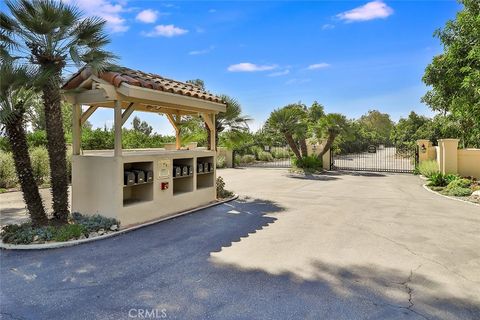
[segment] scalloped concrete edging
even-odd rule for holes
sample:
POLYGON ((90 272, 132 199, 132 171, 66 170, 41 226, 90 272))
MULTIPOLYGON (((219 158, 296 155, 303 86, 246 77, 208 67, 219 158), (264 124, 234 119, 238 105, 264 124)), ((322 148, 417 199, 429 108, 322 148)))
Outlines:
POLYGON ((74 246, 77 245, 104 239, 112 237, 129 232, 148 226, 185 215, 193 213, 197 211, 205 209, 222 204, 228 202, 232 201, 238 198, 238 194, 234 194, 231 198, 226 199, 200 207, 184 211, 170 216, 155 220, 144 223, 139 225, 135 225, 121 230, 92 238, 88 238, 79 240, 75 240, 63 242, 56 242, 41 244, 32 244, 24 245, 7 244, 0 240, 0 249, 9 250, 38 250, 51 249, 74 246))
POLYGON ((465 200, 450 196, 447 196, 435 191, 430 189, 426 184, 423 184, 423 188, 430 192, 442 197, 453 200, 458 201, 465 203, 467 203, 472 205, 479 206, 480 208, 480 204, 475 203, 470 201, 465 200))

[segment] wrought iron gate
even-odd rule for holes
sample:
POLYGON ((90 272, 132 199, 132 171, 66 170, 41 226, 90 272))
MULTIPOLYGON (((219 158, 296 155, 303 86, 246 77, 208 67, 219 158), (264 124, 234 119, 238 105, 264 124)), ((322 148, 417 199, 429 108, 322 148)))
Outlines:
POLYGON ((251 145, 233 151, 234 163, 234 167, 253 167, 276 168, 290 168, 292 165, 292 153, 289 147, 285 146, 273 146, 251 145))
POLYGON ((418 163, 418 148, 415 146, 403 146, 399 147, 393 146, 375 146, 371 145, 363 151, 354 153, 348 153, 346 154, 331 152, 331 170, 344 170, 363 171, 386 172, 409 173, 413 173, 418 163))

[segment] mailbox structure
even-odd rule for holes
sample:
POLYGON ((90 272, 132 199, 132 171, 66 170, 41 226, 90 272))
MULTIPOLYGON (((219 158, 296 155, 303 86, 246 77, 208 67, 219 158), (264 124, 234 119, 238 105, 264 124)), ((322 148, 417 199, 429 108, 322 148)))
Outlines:
POLYGON ((97 214, 118 219, 124 225, 133 225, 174 215, 180 212, 207 204, 216 200, 216 176, 215 115, 224 111, 226 107, 221 98, 206 92, 197 86, 169 79, 153 74, 125 68, 115 68, 95 75, 89 68, 81 69, 69 79, 63 87, 65 99, 73 104, 72 167, 72 211, 84 214, 97 214), (166 150, 161 148, 128 150, 122 150, 122 127, 134 110, 162 114, 168 118, 176 133, 175 150, 166 150), (82 124, 99 108, 112 108, 114 112, 114 150, 88 151, 81 150, 81 136, 82 124), (209 148, 181 149, 181 128, 180 124, 182 116, 201 116, 210 132, 209 148))

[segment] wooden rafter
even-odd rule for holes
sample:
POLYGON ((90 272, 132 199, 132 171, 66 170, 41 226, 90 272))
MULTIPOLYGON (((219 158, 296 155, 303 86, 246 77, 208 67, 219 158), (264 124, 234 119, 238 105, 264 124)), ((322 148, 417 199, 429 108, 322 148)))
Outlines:
POLYGON ((122 125, 126 124, 125 123, 133 112, 135 111, 135 105, 132 101, 132 103, 130 103, 128 107, 123 111, 122 116, 122 125))
POLYGON ((90 106, 86 111, 82 113, 81 118, 81 125, 83 125, 88 119, 96 110, 99 107, 97 106, 90 106))

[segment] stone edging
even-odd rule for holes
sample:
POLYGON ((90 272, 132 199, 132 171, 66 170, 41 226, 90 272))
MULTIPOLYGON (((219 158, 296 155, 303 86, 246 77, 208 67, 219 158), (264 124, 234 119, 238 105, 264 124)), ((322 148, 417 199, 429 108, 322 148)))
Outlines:
POLYGON ((151 221, 142 224, 119 230, 119 231, 91 238, 82 239, 63 242, 56 242, 41 244, 7 244, 0 240, 0 249, 11 250, 35 250, 52 249, 72 246, 104 239, 116 236, 125 233, 161 222, 175 218, 198 211, 204 209, 219 205, 224 203, 229 202, 238 198, 237 193, 231 197, 215 203, 208 204, 204 206, 188 210, 178 213, 174 215, 151 221))
POLYGON ((475 203, 470 201, 465 200, 450 196, 447 196, 435 191, 430 189, 426 184, 423 184, 423 188, 430 192, 442 197, 452 200, 459 201, 465 203, 467 203, 472 205, 479 206, 480 208, 480 204, 475 203))

